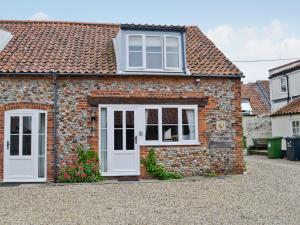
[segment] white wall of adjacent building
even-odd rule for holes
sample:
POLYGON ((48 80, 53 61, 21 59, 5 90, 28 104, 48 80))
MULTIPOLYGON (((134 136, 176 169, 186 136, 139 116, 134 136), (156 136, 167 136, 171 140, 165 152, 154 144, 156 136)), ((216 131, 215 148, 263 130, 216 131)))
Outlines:
MULTIPOLYGON (((292 123, 294 121, 300 121, 300 114, 295 114, 297 115, 290 115, 282 116, 272 117, 272 135, 273 137, 280 136, 284 138, 286 137, 290 137, 293 136, 293 132, 292 123)), ((282 150, 286 150, 286 143, 285 139, 283 139, 282 142, 282 150)))

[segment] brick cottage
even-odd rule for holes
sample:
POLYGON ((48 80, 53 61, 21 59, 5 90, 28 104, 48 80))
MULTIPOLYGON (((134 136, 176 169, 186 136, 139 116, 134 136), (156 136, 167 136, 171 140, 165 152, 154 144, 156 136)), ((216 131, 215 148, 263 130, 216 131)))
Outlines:
POLYGON ((133 176, 146 177, 147 175, 140 161, 151 149, 155 149, 159 162, 165 165, 168 170, 179 172, 187 176, 201 175, 211 172, 226 174, 243 173, 241 102, 241 80, 242 74, 235 65, 230 62, 196 26, 166 26, 123 24, 109 24, 62 22, 22 21, 0 21, 0 179, 4 182, 52 182, 56 180, 60 166, 71 152, 79 145, 90 148, 100 154, 100 170, 103 176, 117 177, 122 176, 133 176))

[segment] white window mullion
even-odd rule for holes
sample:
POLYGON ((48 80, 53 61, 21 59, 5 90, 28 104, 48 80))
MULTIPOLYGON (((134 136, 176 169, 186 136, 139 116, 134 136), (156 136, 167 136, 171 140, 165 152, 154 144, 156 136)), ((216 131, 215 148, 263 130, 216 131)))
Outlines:
POLYGON ((143 35, 143 69, 147 68, 146 67, 146 56, 147 58, 146 53, 146 35, 143 35))
POLYGON ((179 138, 178 136, 178 141, 181 142, 182 140, 182 108, 180 107, 178 107, 178 134, 179 138))
POLYGON ((158 110, 158 120, 159 130, 158 128, 159 134, 159 142, 162 143, 162 107, 159 107, 158 110))

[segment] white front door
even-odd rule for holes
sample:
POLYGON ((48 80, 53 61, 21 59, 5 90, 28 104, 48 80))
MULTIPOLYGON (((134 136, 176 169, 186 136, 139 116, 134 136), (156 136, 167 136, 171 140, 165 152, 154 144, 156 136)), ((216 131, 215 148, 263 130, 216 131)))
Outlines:
POLYGON ((45 141, 46 137, 45 126, 45 113, 40 113, 35 110, 15 110, 11 111, 5 112, 5 127, 4 150, 4 182, 28 182, 41 181, 45 180, 45 141))
MULTIPOLYGON (((137 126, 136 109, 132 106, 110 106, 105 108, 107 111, 107 154, 106 171, 102 171, 103 176, 135 176, 140 175, 140 158, 139 147, 137 141, 137 126)), ((101 128, 102 132, 104 130, 101 128)), ((101 160, 101 162, 106 163, 101 160)))

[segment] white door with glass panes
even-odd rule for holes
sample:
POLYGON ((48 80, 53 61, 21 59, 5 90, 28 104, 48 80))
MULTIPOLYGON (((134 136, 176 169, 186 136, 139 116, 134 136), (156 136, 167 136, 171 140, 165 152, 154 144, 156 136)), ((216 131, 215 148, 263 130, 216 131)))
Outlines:
POLYGON ((38 110, 25 110, 13 110, 5 112, 5 127, 4 150, 4 182, 37 182, 46 180, 46 170, 45 172, 46 164, 45 152, 46 146, 46 112, 38 110))
POLYGON ((139 150, 137 142, 137 127, 136 110, 134 107, 126 106, 111 106, 107 107, 100 107, 100 159, 101 169, 102 175, 107 176, 131 176, 140 175, 140 161, 139 150))

